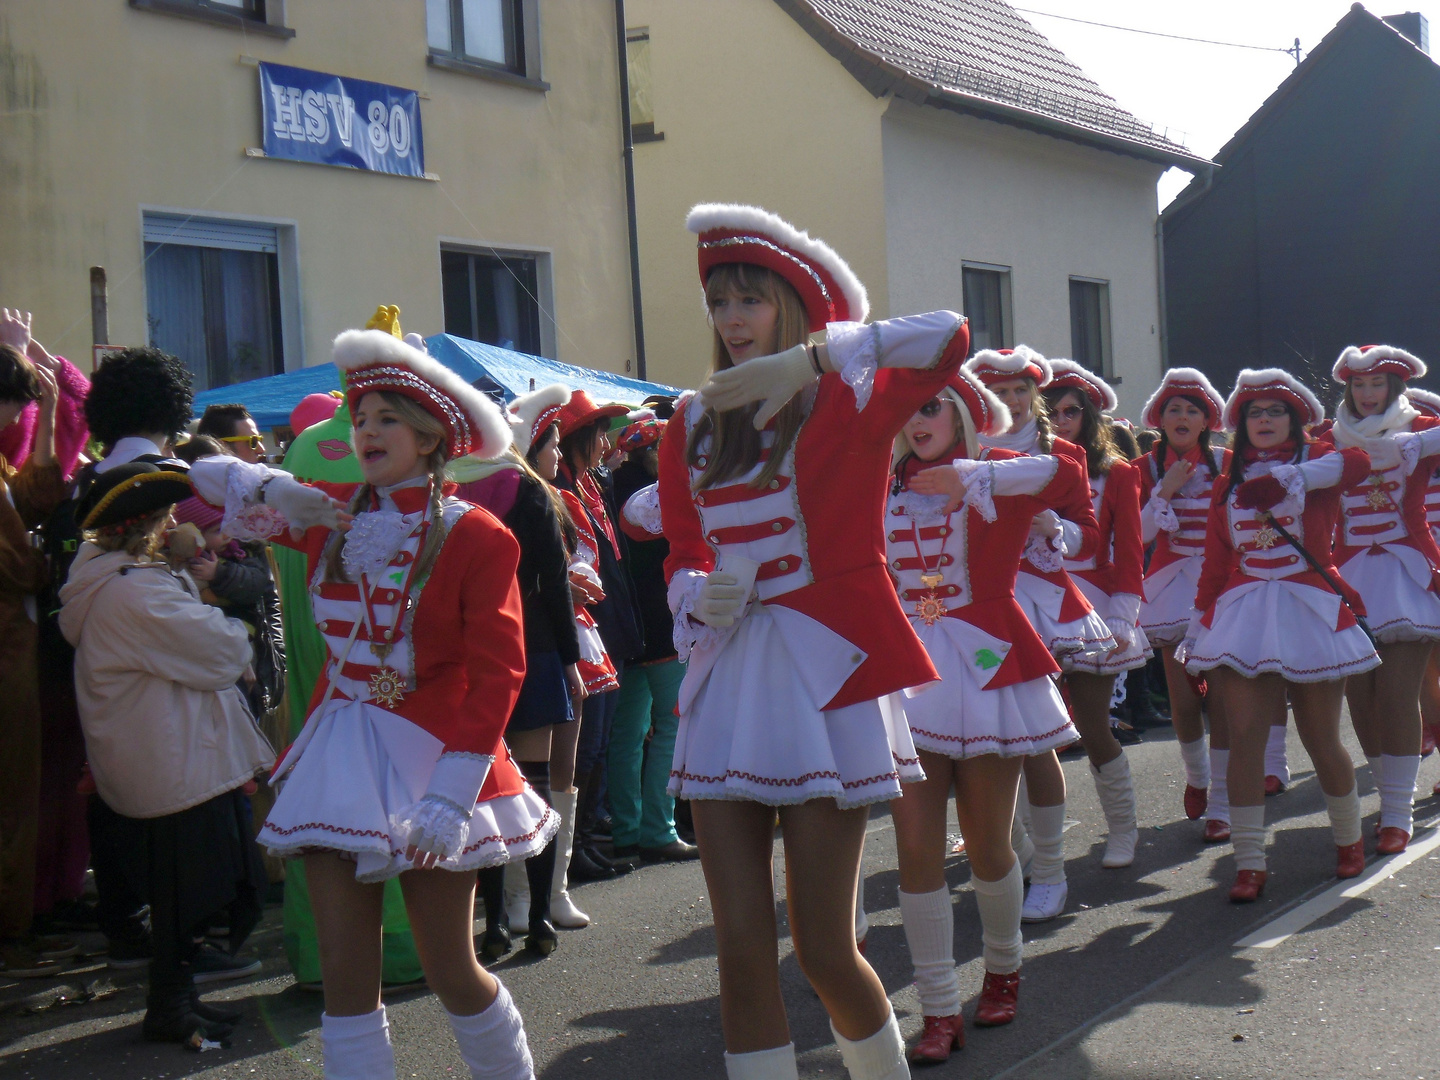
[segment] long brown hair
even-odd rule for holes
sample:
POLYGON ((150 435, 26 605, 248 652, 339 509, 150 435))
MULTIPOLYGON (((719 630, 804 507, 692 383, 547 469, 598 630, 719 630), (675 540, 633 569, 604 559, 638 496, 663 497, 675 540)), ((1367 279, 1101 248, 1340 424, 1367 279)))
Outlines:
MULTIPOLYGON (((1385 372, 1387 389, 1387 395, 1385 403, 1386 411, 1403 394, 1406 386, 1405 380, 1393 372, 1385 372)), ((1357 420, 1361 418, 1361 414, 1356 406, 1353 395, 1353 381, 1347 379, 1343 396, 1344 403, 1352 416, 1357 420)))
POLYGON ((539 453, 552 438, 558 438, 559 424, 553 423, 533 441, 529 450, 522 456, 513 445, 509 451, 522 466, 524 472, 540 484, 545 495, 560 524, 566 551, 573 555, 578 543, 578 531, 566 504, 556 488, 539 473, 536 464, 539 453))
MULTIPOLYGON (((403 423, 410 427, 421 439, 434 438, 437 444, 426 459, 430 485, 429 504, 430 526, 418 556, 414 580, 419 582, 425 579, 437 558, 446 533, 441 508, 445 478, 444 470, 448 458, 446 429, 443 424, 411 399, 390 391, 376 391, 403 423)), ((348 581, 342 559, 347 535, 337 530, 331 534, 322 558, 324 567, 323 580, 341 582, 348 581)), ((373 494, 373 486, 366 482, 360 485, 348 508, 350 513, 355 514, 368 510, 373 494)))
POLYGON ((1072 386, 1062 386, 1047 389, 1043 392, 1048 412, 1056 409, 1067 395, 1074 395, 1082 410, 1081 426, 1076 441, 1086 453, 1088 474, 1091 479, 1107 475, 1114 463, 1122 457, 1113 437, 1110 420, 1102 414, 1087 392, 1072 386))
MULTIPOLYGON (((695 489, 703 489, 744 474, 760 461, 762 450, 761 433, 753 427, 758 403, 719 413, 707 407, 689 435, 686 458, 691 466, 702 468, 695 489), (700 466, 700 446, 709 437, 707 464, 700 466)), ((728 293, 759 297, 777 307, 775 353, 806 341, 808 322, 804 306, 794 288, 774 271, 758 266, 740 263, 724 263, 711 270, 705 289, 707 311, 728 293)), ((774 421, 775 438, 767 462, 749 486, 759 489, 776 476, 804 420, 802 399, 797 395, 780 410, 774 421)), ((712 371, 726 370, 734 366, 718 326, 714 328, 712 371)))

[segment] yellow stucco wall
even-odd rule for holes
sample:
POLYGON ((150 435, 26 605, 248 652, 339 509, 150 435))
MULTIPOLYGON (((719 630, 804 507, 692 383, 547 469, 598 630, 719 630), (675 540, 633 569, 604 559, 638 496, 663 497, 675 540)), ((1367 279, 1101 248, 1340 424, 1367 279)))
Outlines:
POLYGON ((649 378, 682 386, 697 386, 709 366, 711 341, 701 305, 694 237, 683 228, 686 211, 696 202, 743 202, 763 206, 831 244, 851 265, 867 287, 875 317, 888 314, 881 120, 886 102, 875 98, 771 0, 626 0, 628 27, 649 27, 654 125, 666 138, 634 147, 644 323, 649 378))
POLYGON ((88 367, 90 336, 88 267, 103 264, 109 275, 110 339, 128 345, 146 340, 141 206, 243 215, 296 223, 303 362, 325 362, 335 333, 363 322, 380 302, 400 304, 404 328, 428 334, 443 330, 439 250, 441 239, 552 253, 556 356, 569 362, 623 372, 634 355, 613 7, 595 0, 540 0, 542 74, 552 89, 542 92, 428 67, 424 0, 286 0, 285 23, 297 32, 290 41, 133 9, 121 0, 5 0, 0 13, 0 302, 34 311, 36 337, 88 367), (440 183, 243 156, 244 147, 261 145, 258 72, 241 55, 420 90, 426 166, 440 183))

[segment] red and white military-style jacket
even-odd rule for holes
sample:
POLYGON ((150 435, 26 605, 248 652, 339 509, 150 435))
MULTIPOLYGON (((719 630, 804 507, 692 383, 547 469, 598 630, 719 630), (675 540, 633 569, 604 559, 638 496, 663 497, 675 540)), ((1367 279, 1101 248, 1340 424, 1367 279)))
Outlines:
MULTIPOLYGON (((698 395, 681 400, 660 444, 660 501, 670 553, 664 566, 677 619, 688 618, 681 596, 732 553, 760 563, 755 589, 761 603, 797 614, 829 631, 797 643, 797 655, 804 658, 807 685, 821 709, 837 709, 936 680, 935 671, 901 609, 886 569, 883 524, 893 439, 920 406, 938 394, 965 357, 969 341, 961 315, 937 312, 865 326, 868 353, 877 364, 868 401, 861 407, 855 390, 838 374, 826 373, 804 393, 807 414, 776 476, 761 487, 753 487, 773 442, 773 429, 762 432, 763 460, 745 474, 697 491, 694 487, 708 459, 709 439, 702 440, 693 466, 686 458, 690 432, 704 412, 698 395)), ((691 656, 686 687, 699 688, 715 658, 697 652, 691 656)), ((680 711, 684 712, 695 691, 682 687, 680 711)), ((797 620, 776 618, 782 633, 790 633, 797 620)), ((835 359, 834 330, 855 324, 831 324, 831 356, 835 359)))
MULTIPOLYGON (((1351 610, 1364 613, 1361 598, 1340 578, 1331 552, 1342 492, 1369 472, 1369 457, 1361 450, 1336 451, 1328 442, 1306 443, 1298 466, 1289 470, 1295 454, 1294 442, 1257 454, 1246 470, 1246 480, 1270 473, 1282 482, 1289 493, 1270 513, 1341 586, 1349 606, 1340 604, 1336 630, 1356 624, 1351 610)), ((1214 483, 1205 542, 1205 553, 1195 604, 1205 626, 1211 626, 1217 599, 1225 592, 1256 582, 1279 580, 1331 593, 1330 585, 1254 510, 1238 508, 1236 491, 1226 495, 1228 477, 1222 474, 1214 483)))
POLYGON ((1144 544, 1141 538, 1140 506, 1140 470, 1128 461, 1115 460, 1106 475, 1088 478, 1099 532, 1099 542, 1093 555, 1083 559, 1065 559, 1064 566, 1069 574, 1080 577, 1108 596, 1129 595, 1134 597, 1134 611, 1125 615, 1132 624, 1138 620, 1139 603, 1143 598, 1144 544))
MULTIPOLYGON (((1195 466, 1190 478, 1168 502, 1157 495, 1163 476, 1153 450, 1133 462, 1139 472, 1141 513, 1141 538, 1143 544, 1156 543, 1145 577, 1150 577, 1163 568, 1182 559, 1203 556, 1212 495, 1215 489, 1215 480, 1225 476, 1229 468, 1231 453, 1230 449, 1212 450, 1213 476, 1202 467, 1201 448, 1197 445, 1180 457, 1195 466)), ((1167 454, 1167 469, 1176 462, 1174 452, 1167 454)))
MULTIPOLYGON (((1002 465, 970 483, 974 493, 977 482, 983 485, 974 498, 934 523, 919 524, 915 494, 906 487, 890 498, 886 518, 886 550, 895 587, 910 619, 954 618, 970 624, 1009 647, 993 658, 996 669, 984 687, 996 689, 1056 673, 1061 670, 1015 599, 1015 582, 1034 516, 1045 509, 1058 510, 1087 495, 1084 475, 1069 460, 1053 456, 1031 456, 1008 450, 983 448, 978 462, 1002 465), (944 580, 934 592, 945 608, 942 614, 926 609, 932 590, 921 580, 924 573, 939 573, 944 580)), ((900 479, 905 485, 916 472, 946 463, 907 458, 900 479)))
MULTIPOLYGON (((600 636, 596 621, 575 591, 574 610, 582 653, 576 665, 588 694, 604 693, 619 688, 618 674, 600 636)), ((590 525, 590 519, 578 494, 566 488, 559 488, 559 493, 566 506, 577 533, 577 547, 570 564, 571 573, 580 572, 591 578, 596 585, 600 585, 599 568, 599 545, 601 540, 590 525)))

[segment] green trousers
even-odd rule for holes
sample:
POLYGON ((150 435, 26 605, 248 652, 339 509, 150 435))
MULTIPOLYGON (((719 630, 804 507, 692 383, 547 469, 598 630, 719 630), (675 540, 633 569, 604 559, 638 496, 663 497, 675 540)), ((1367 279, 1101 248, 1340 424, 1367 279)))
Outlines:
POLYGON ((673 760, 678 724, 675 708, 686 667, 677 659, 657 663, 625 665, 608 749, 607 774, 614 843, 618 846, 662 847, 678 839, 674 824, 674 800, 666 791, 673 760))

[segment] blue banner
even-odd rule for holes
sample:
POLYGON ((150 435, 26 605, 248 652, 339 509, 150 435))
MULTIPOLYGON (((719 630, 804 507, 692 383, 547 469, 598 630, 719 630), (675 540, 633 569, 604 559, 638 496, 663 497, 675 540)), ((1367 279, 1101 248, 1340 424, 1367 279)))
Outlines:
POLYGON ((265 62, 259 64, 264 152, 271 157, 354 168, 420 178, 425 175, 420 111, 417 91, 265 62))

